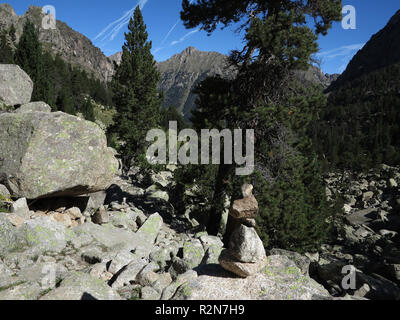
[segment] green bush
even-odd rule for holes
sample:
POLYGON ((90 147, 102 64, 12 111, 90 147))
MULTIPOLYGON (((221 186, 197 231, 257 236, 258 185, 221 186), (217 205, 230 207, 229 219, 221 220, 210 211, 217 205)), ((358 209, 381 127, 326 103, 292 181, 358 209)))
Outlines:
POLYGON ((316 162, 309 163, 308 159, 300 155, 294 155, 288 158, 277 179, 272 184, 264 179, 260 172, 256 172, 254 177, 255 185, 255 194, 259 203, 258 230, 266 248, 272 248, 276 247, 299 252, 314 251, 328 238, 330 227, 329 218, 333 213, 326 200, 321 176, 316 162))

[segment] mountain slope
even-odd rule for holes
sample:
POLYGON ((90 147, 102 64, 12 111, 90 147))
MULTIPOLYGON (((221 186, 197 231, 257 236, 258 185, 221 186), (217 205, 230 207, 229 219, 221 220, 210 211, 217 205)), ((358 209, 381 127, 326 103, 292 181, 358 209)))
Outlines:
POLYGON ((330 166, 360 170, 364 170, 382 164, 397 165, 400 161, 400 40, 398 36, 400 32, 400 10, 390 20, 386 27, 372 37, 361 51, 357 53, 342 76, 328 88, 329 94, 328 104, 314 133, 315 144, 324 158, 328 160, 330 166))
MULTIPOLYGON (((228 66, 228 57, 220 53, 200 51, 193 47, 189 47, 182 52, 173 56, 169 59, 163 62, 157 64, 161 77, 159 85, 159 90, 164 92, 164 98, 163 107, 175 106, 185 117, 186 119, 190 118, 191 112, 195 107, 196 95, 192 93, 193 89, 203 80, 207 77, 212 76, 219 75, 225 78, 232 78, 235 73, 234 69, 228 66)), ((294 73, 301 81, 316 84, 320 84, 325 90, 332 82, 337 79, 338 75, 332 75, 324 74, 318 67, 313 66, 307 71, 298 71, 294 73)), ((123 54, 119 52, 109 57, 110 60, 119 64, 123 54)))
POLYGON ((372 37, 367 43, 353 58, 342 75, 334 82, 329 90, 332 90, 344 84, 361 76, 380 69, 387 66, 400 62, 400 43, 399 39, 400 31, 400 11, 399 9, 383 29, 374 35, 372 37))
MULTIPOLYGON (((166 61, 158 64, 158 67, 161 74, 161 79, 159 87, 165 94, 164 106, 167 107, 173 105, 189 119, 190 113, 195 107, 196 96, 192 92, 195 86, 208 76, 220 75, 229 78, 234 76, 235 72, 232 68, 227 68, 227 56, 214 52, 203 52, 191 47, 179 54, 175 55, 166 61)), ((308 71, 296 71, 295 76, 299 78, 302 82, 308 82, 314 84, 320 84, 325 90, 338 75, 331 75, 325 74, 317 67, 311 66, 308 71)))
POLYGON ((39 38, 42 43, 44 48, 54 54, 60 54, 63 59, 73 65, 78 65, 90 73, 92 73, 99 79, 103 81, 108 81, 111 77, 113 73, 113 64, 88 38, 72 29, 64 22, 57 20, 56 30, 42 28, 42 19, 44 15, 42 11, 41 7, 30 6, 27 12, 23 16, 18 16, 10 5, 6 4, 0 4, 0 28, 9 28, 13 23, 16 29, 17 42, 22 34, 24 24, 28 18, 33 23, 39 28, 39 38))
POLYGON ((164 107, 175 106, 178 110, 184 114, 185 118, 189 118, 192 110, 195 108, 195 103, 196 97, 192 92, 195 86, 207 77, 218 75, 229 78, 234 75, 234 70, 227 67, 227 57, 217 52, 203 52, 191 47, 179 54, 175 55, 166 61, 158 64, 158 68, 160 72, 161 76, 159 87, 165 94, 164 107))

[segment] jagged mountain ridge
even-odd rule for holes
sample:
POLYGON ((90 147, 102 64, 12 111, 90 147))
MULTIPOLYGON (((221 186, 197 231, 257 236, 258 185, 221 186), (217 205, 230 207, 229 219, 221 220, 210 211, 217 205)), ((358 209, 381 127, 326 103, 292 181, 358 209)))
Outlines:
MULTIPOLYGON (((57 20, 57 30, 46 30, 42 28, 41 22, 44 15, 40 7, 30 6, 27 12, 21 16, 17 15, 10 4, 0 4, 0 28, 7 28, 14 24, 18 42, 26 20, 30 19, 39 29, 39 37, 45 49, 54 54, 59 53, 65 61, 80 67, 104 81, 109 81, 114 71, 114 62, 119 63, 123 54, 119 52, 107 58, 87 37, 75 31, 62 21, 57 20)), ((235 71, 231 68, 227 68, 227 56, 217 52, 200 51, 193 47, 189 47, 180 53, 163 62, 157 64, 161 77, 159 85, 159 89, 164 92, 164 107, 175 106, 188 120, 195 106, 196 95, 191 92, 197 84, 209 76, 220 75, 224 77, 232 77, 235 71)), ((337 76, 324 75, 321 70, 312 66, 308 72, 296 72, 300 79, 310 82, 321 84, 325 89, 337 76)))
MULTIPOLYGON (((184 115, 186 119, 190 118, 191 112, 195 107, 196 95, 192 92, 196 85, 209 76, 219 75, 226 78, 234 77, 235 71, 232 67, 228 67, 228 57, 218 52, 213 52, 201 51, 193 47, 189 47, 182 52, 173 56, 169 59, 163 62, 159 62, 157 65, 161 75, 159 86, 159 90, 164 92, 164 98, 163 107, 174 106, 184 115)), ((307 82, 315 84, 320 84, 325 90, 332 82, 337 79, 338 75, 332 75, 324 74, 318 67, 312 66, 308 71, 296 71, 295 74, 302 82, 307 82)), ((119 52, 109 57, 109 59, 119 64, 123 54, 119 52)))
POLYGON ((57 20, 56 26, 56 30, 42 28, 42 19, 44 16, 41 7, 30 6, 27 12, 21 16, 17 15, 11 5, 4 3, 0 5, 0 28, 7 28, 14 24, 16 31, 17 42, 22 34, 24 24, 28 18, 39 28, 39 38, 43 45, 44 49, 49 51, 53 54, 59 53, 64 60, 76 66, 79 66, 88 72, 93 74, 97 78, 104 81, 109 81, 113 73, 113 62, 105 56, 88 38, 71 28, 64 22, 57 20))
MULTIPOLYGON (((216 52, 206 52, 200 51, 193 47, 189 47, 181 53, 175 55, 166 61, 158 63, 158 68, 161 74, 161 80, 158 88, 163 91, 165 95, 164 106, 167 107, 171 105, 175 106, 183 113, 186 118, 190 117, 190 113, 195 107, 196 96, 192 92, 195 86, 208 76, 220 75, 229 78, 234 76, 235 72, 233 68, 227 68, 227 56, 216 52)), ((296 76, 304 82, 310 82, 314 84, 320 84, 323 88, 327 88, 338 76, 325 74, 317 67, 311 66, 308 71, 296 71, 296 76)))
POLYGON ((400 43, 399 39, 400 29, 400 10, 398 10, 385 27, 373 36, 371 38, 361 50, 354 56, 341 76, 333 83, 329 89, 329 91, 333 90, 349 82, 362 76, 394 64, 400 62, 400 43))
POLYGON ((227 65, 227 56, 216 52, 206 52, 200 51, 193 47, 189 47, 181 53, 175 55, 163 62, 158 63, 158 67, 161 77, 159 85, 159 89, 164 92, 164 107, 175 106, 186 118, 190 118, 191 112, 195 107, 196 95, 192 92, 196 85, 209 76, 219 75, 225 78, 230 78, 234 76, 235 70, 227 65))

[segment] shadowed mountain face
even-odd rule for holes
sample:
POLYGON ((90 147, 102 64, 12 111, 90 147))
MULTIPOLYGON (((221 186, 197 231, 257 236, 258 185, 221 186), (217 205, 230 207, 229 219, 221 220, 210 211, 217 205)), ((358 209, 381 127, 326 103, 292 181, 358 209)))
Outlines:
MULTIPOLYGON (((210 76, 220 75, 224 78, 232 78, 235 74, 234 68, 228 66, 228 57, 222 54, 215 52, 208 52, 200 51, 193 47, 189 47, 182 52, 173 56, 169 59, 163 62, 157 64, 161 77, 159 85, 159 90, 164 92, 164 107, 174 106, 183 114, 186 119, 190 119, 191 111, 195 108, 196 96, 192 91, 201 81, 210 76)), ((336 80, 339 75, 331 75, 325 74, 317 67, 311 66, 308 71, 296 71, 295 74, 302 82, 306 83, 319 84, 325 89, 330 85, 332 81, 336 80)), ((119 52, 109 57, 109 59, 119 64, 123 54, 119 52)))
POLYGON ((175 106, 186 118, 190 118, 191 112, 195 107, 196 96, 191 92, 201 81, 210 76, 220 75, 224 78, 232 78, 235 73, 234 68, 228 68, 226 56, 216 52, 203 52, 191 47, 179 54, 175 55, 166 61, 158 64, 158 68, 160 72, 161 76, 159 85, 159 89, 165 93, 163 107, 175 106))
POLYGON ((313 134, 316 138, 314 144, 331 166, 360 170, 365 170, 381 164, 396 165, 400 162, 400 45, 399 37, 400 31, 400 9, 382 30, 375 34, 368 42, 354 57, 343 74, 328 89, 329 93, 328 104, 323 113, 317 131, 313 134))
MULTIPOLYGON (((214 52, 203 52, 191 47, 179 54, 175 55, 166 61, 158 64, 158 68, 161 74, 161 80, 158 88, 165 93, 164 108, 173 105, 178 108, 178 110, 184 114, 185 118, 190 118, 190 113, 195 107, 196 96, 191 92, 197 84, 209 76, 220 75, 223 77, 230 78, 234 76, 235 72, 233 68, 227 68, 227 56, 214 52)), ((315 84, 320 84, 325 90, 338 75, 330 75, 324 74, 318 67, 312 66, 308 71, 298 71, 294 74, 303 82, 307 82, 315 84)))
POLYGON ((42 20, 44 16, 41 7, 31 6, 24 15, 18 16, 10 5, 6 4, 0 4, 0 28, 9 28, 13 23, 16 29, 16 36, 18 42, 22 33, 25 22, 28 19, 36 25, 39 31, 39 38, 43 45, 44 49, 48 50, 53 54, 60 54, 63 59, 71 64, 80 66, 89 73, 93 73, 95 77, 101 80, 106 81, 110 80, 113 73, 113 64, 88 38, 72 29, 64 22, 57 20, 56 29, 43 29, 42 24, 42 20))
POLYGON ((344 73, 339 77, 337 81, 332 84, 330 90, 333 90, 348 82, 380 69, 400 62, 400 42, 399 38, 400 32, 400 9, 382 30, 375 34, 360 51, 356 54, 347 67, 344 73))

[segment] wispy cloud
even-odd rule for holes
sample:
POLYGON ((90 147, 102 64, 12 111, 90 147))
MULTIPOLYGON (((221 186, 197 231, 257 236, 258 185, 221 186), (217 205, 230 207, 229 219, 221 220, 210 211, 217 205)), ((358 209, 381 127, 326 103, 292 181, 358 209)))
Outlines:
POLYGON ((94 40, 98 40, 102 43, 106 42, 107 41, 111 41, 117 36, 119 32, 123 27, 129 23, 129 21, 135 10, 136 6, 139 6, 141 10, 143 9, 146 4, 149 0, 138 0, 137 4, 132 8, 124 13, 121 17, 111 23, 102 30, 94 39, 94 40))
POLYGON ((317 54, 317 56, 326 62, 330 60, 336 60, 342 64, 338 67, 338 72, 341 73, 346 69, 347 65, 357 51, 361 49, 365 44, 366 43, 357 43, 359 44, 355 44, 343 46, 330 50, 321 52, 317 54))
MULTIPOLYGON (((198 28, 187 33, 183 36, 180 38, 169 43, 169 45, 163 46, 161 46, 157 48, 153 51, 153 54, 155 54, 162 50, 176 45, 184 41, 191 36, 200 31, 200 28, 198 28)), ((161 45, 166 41, 167 37, 166 36, 161 44, 161 45)), ((173 31, 170 31, 172 30, 176 27, 176 23, 175 26, 170 30, 169 34, 173 31)))
MULTIPOLYGON (((197 29, 189 32, 179 39, 177 40, 172 41, 169 45, 164 45, 166 41, 167 41, 169 37, 175 29, 181 20, 180 17, 175 23, 169 30, 165 37, 163 39, 159 47, 154 50, 153 53, 154 54, 162 50, 175 45, 182 42, 192 35, 196 33, 201 29, 199 28, 197 29)), ((192 4, 196 1, 194 0, 190 0, 188 1, 192 4)))
POLYGON ((191 31, 185 34, 184 36, 177 40, 172 41, 170 44, 170 46, 172 46, 182 42, 186 40, 186 39, 199 31, 200 31, 200 28, 198 28, 196 29, 191 31))
POLYGON ((180 20, 179 18, 173 26, 172 26, 167 34, 164 38, 162 42, 161 41, 161 45, 163 45, 170 35, 174 30, 180 21, 180 20))

